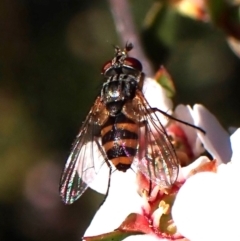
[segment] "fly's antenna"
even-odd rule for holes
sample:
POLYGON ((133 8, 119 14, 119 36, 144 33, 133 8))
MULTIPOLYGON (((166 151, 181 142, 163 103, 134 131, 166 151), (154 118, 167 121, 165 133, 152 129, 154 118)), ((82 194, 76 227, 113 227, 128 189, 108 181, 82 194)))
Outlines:
POLYGON ((112 65, 117 67, 123 65, 124 61, 127 57, 128 56, 128 52, 133 48, 133 45, 131 43, 127 43, 124 49, 122 49, 118 46, 114 46, 115 50, 115 55, 113 59, 112 60, 112 65))
POLYGON ((127 42, 124 49, 122 49, 118 46, 116 45, 114 46, 115 52, 115 57, 118 57, 123 56, 127 57, 128 53, 128 52, 132 50, 134 46, 133 45, 131 42, 127 42))
POLYGON ((115 51, 115 56, 118 56, 121 51, 121 48, 119 46, 115 45, 113 46, 115 51))
POLYGON ((124 50, 126 53, 132 50, 134 46, 133 45, 131 42, 126 42, 125 49, 124 50))

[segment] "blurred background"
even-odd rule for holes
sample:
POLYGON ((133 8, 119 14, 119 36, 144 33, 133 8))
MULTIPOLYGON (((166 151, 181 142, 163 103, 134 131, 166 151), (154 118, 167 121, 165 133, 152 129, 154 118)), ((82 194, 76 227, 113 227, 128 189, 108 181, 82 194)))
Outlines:
MULTIPOLYGON (((0 241, 32 241, 79 240, 88 226, 103 197, 89 189, 77 202, 70 206, 65 206, 61 201, 58 191, 59 179, 72 143, 86 115, 101 87, 102 79, 100 72, 103 64, 113 57, 113 45, 121 45, 111 13, 111 8, 108 1, 91 0, 87 1, 75 0, 0 0, 0 241)), ((155 71, 163 64, 172 76, 177 92, 173 100, 175 104, 181 103, 186 104, 202 103, 215 115, 226 129, 232 126, 240 126, 240 80, 240 62, 236 51, 232 51, 227 40, 231 34, 214 21, 209 21, 209 16, 204 8, 197 15, 189 17, 179 12, 174 1, 169 4, 151 0, 147 1, 129 0, 131 14, 144 49, 155 71)))

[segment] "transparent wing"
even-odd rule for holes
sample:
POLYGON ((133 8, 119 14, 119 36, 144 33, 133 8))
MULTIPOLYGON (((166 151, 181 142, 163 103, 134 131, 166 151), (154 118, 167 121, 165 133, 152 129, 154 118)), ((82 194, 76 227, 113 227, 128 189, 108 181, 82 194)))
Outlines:
POLYGON ((107 118, 107 114, 105 108, 101 103, 98 97, 94 105, 91 109, 83 124, 77 137, 74 143, 70 154, 64 168, 60 182, 60 194, 63 200, 66 204, 70 204, 77 200, 84 192, 88 187, 89 184, 93 181, 102 165, 102 161, 97 162, 100 160, 101 153, 96 143, 99 138, 98 138, 100 127, 100 122, 105 118, 107 118))
POLYGON ((137 168, 140 171, 152 181, 158 185, 164 188, 168 188, 176 181, 178 174, 179 167, 179 163, 173 146, 168 136, 164 127, 159 120, 159 116, 163 112, 158 112, 156 108, 151 108, 140 90, 139 92, 138 90, 136 96, 126 109, 128 109, 127 114, 129 114, 131 109, 131 118, 135 120, 139 125, 139 141, 138 152, 134 161, 134 164, 137 168))

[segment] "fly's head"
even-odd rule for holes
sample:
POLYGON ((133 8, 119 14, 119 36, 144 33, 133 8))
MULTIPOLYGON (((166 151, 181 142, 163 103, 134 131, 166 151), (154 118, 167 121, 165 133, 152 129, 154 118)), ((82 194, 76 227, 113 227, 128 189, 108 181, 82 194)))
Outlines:
POLYGON ((135 58, 130 57, 129 58, 128 53, 133 47, 132 43, 128 43, 123 50, 116 46, 115 49, 115 55, 113 59, 108 61, 103 65, 101 73, 105 76, 103 77, 109 77, 118 74, 130 74, 135 76, 139 76, 141 74, 142 70, 142 65, 140 61, 135 58))

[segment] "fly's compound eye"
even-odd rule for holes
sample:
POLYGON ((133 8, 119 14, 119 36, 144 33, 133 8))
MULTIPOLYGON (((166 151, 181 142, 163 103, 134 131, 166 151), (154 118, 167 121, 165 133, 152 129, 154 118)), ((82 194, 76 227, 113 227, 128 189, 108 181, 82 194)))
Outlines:
POLYGON ((120 61, 120 59, 116 61, 116 64, 114 64, 112 60, 109 61, 104 64, 102 69, 101 72, 104 76, 109 77, 114 75, 124 73, 122 74, 127 74, 138 75, 142 70, 142 65, 139 60, 136 59, 131 57, 126 57, 125 59, 120 61))
POLYGON ((109 76, 107 77, 112 76, 116 74, 117 74, 116 69, 113 65, 112 62, 112 60, 111 60, 107 62, 103 65, 101 72, 101 74, 105 75, 103 76, 109 76))
POLYGON ((131 74, 135 75, 136 74, 138 75, 142 70, 142 65, 139 60, 136 59, 131 57, 127 57, 124 61, 122 68, 122 72, 125 74, 131 74))

